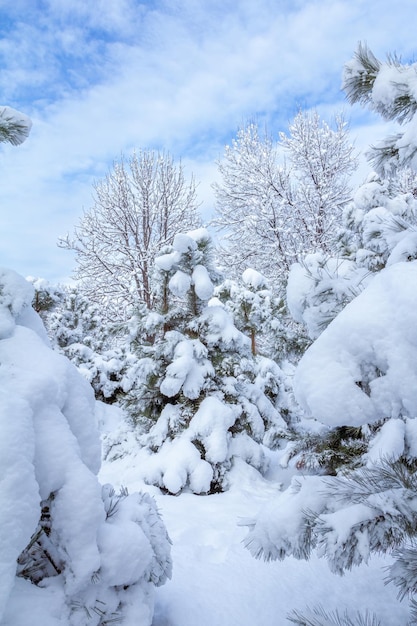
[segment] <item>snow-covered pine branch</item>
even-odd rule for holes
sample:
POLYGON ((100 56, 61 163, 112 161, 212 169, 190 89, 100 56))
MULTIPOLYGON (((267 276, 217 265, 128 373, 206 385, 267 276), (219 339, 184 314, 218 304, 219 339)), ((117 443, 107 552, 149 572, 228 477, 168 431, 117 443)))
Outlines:
POLYGON ((288 617, 289 622, 301 626, 381 626, 381 623, 377 617, 367 612, 364 615, 358 612, 352 616, 347 610, 341 614, 338 610, 332 611, 325 610, 322 606, 318 606, 311 609, 308 608, 303 611, 294 610, 288 617))
POLYGON ((8 106, 0 106, 0 142, 5 142, 17 146, 23 143, 27 138, 29 136, 32 125, 30 118, 24 114, 8 106))
POLYGON ((385 138, 369 151, 368 156, 375 169, 381 173, 388 173, 405 166, 417 167, 417 141, 415 135, 415 120, 417 112, 417 96, 416 85, 417 63, 404 64, 394 55, 390 55, 385 63, 378 60, 365 43, 360 43, 352 60, 345 64, 342 86, 346 93, 348 100, 352 103, 357 102, 380 114, 384 119, 397 121, 402 127, 402 131, 385 138))

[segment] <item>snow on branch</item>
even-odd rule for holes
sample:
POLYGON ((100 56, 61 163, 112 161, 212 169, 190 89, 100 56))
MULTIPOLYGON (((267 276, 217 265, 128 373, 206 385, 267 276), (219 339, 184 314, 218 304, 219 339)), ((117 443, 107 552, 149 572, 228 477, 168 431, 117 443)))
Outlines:
POLYGON ((345 64, 343 75, 342 87, 345 92, 350 103, 359 103, 378 113, 386 120, 395 120, 404 127, 404 132, 388 137, 370 151, 368 157, 374 167, 380 172, 388 173, 404 165, 411 165, 415 167, 417 148, 415 138, 415 119, 417 111, 417 92, 416 88, 417 64, 403 64, 395 54, 389 55, 386 62, 382 63, 375 57, 366 44, 359 43, 358 48, 351 60, 345 64))
POLYGON ((0 109, 0 142, 6 142, 16 146, 20 145, 26 140, 29 135, 32 125, 31 119, 24 114, 8 106, 2 106, 0 109))

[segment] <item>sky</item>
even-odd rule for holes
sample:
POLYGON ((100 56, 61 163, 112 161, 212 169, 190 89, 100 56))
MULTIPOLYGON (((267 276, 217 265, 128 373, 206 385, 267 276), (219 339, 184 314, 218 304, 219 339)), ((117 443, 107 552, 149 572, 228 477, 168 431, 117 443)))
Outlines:
POLYGON ((0 103, 20 110, 31 118, 33 125, 29 139, 19 147, 0 144, 0 264, 26 276, 41 277, 53 283, 69 281, 76 264, 72 253, 57 247, 57 239, 71 233, 82 216, 93 204, 93 185, 105 176, 115 161, 137 149, 165 150, 182 163, 187 180, 194 174, 204 221, 213 216, 214 198, 211 185, 218 178, 217 163, 240 126, 253 118, 266 125, 273 136, 286 129, 298 110, 316 109, 328 123, 342 111, 350 124, 352 140, 360 153, 386 134, 386 125, 375 115, 347 103, 340 84, 344 64, 351 59, 359 41, 366 42, 379 59, 394 51, 407 63, 416 59, 417 4, 412 0, 279 0, 0 0, 0 103))

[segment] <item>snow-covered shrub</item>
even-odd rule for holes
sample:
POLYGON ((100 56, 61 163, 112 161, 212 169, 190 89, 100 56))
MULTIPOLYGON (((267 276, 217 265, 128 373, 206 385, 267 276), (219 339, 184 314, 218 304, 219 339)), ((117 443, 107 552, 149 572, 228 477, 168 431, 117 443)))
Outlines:
POLYGON ((36 584, 45 591, 45 607, 51 595, 58 596, 63 621, 74 626, 96 626, 115 621, 125 624, 151 624, 153 608, 152 589, 155 584, 162 584, 171 571, 169 540, 154 503, 147 495, 122 493, 115 495, 109 486, 101 487, 97 478, 100 462, 100 444, 94 417, 95 400, 92 389, 65 356, 51 350, 42 322, 31 306, 34 287, 11 270, 0 270, 0 277, 0 538, 0 618, 12 602, 14 615, 19 614, 19 595, 22 589, 16 578, 25 579, 25 585, 36 584))
POLYGON ((119 394, 123 394, 124 379, 132 362, 128 326, 111 323, 97 304, 90 302, 77 286, 55 286, 42 279, 30 279, 35 288, 34 307, 40 315, 44 323, 53 348, 57 350, 69 358, 94 389, 97 399, 109 403, 115 402, 119 394))
POLYGON ((126 407, 135 426, 138 438, 147 455, 144 464, 145 480, 172 493, 177 493, 186 487, 197 493, 204 493, 225 489, 227 485, 227 475, 233 464, 233 458, 238 457, 262 472, 266 469, 266 460, 262 447, 263 441, 276 442, 286 432, 287 426, 272 401, 273 385, 279 386, 278 378, 283 374, 274 362, 266 358, 257 360, 252 353, 250 339, 237 329, 230 314, 217 298, 212 298, 217 275, 213 265, 210 236, 204 228, 185 234, 177 234, 172 247, 155 260, 159 276, 158 311, 149 314, 147 327, 153 336, 153 341, 139 347, 135 381, 127 396, 126 407))

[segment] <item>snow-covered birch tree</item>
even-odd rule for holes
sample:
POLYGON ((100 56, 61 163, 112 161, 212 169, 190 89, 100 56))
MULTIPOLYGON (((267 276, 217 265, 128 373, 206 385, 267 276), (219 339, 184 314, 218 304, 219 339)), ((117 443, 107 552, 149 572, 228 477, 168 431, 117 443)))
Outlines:
POLYGON ((149 150, 142 150, 127 159, 122 157, 104 179, 94 185, 94 205, 85 212, 72 236, 60 240, 60 246, 76 252, 76 266, 74 277, 79 280, 83 290, 90 300, 98 302, 116 319, 125 317, 127 310, 144 303, 148 309, 152 304, 152 286, 151 271, 156 253, 165 245, 171 244, 177 230, 196 227, 199 223, 194 178, 187 182, 182 164, 176 164, 170 155, 149 150))
POLYGON ((221 254, 238 276, 250 266, 276 281, 284 280, 291 265, 306 254, 319 248, 329 251, 333 248, 335 228, 343 208, 350 198, 349 176, 356 166, 346 124, 342 117, 336 118, 334 130, 315 113, 300 112, 289 126, 288 134, 280 133, 278 143, 266 134, 262 136, 257 125, 251 122, 237 132, 237 137, 225 149, 224 158, 218 163, 222 181, 215 185, 217 204, 217 216, 214 223, 222 234, 221 254))

